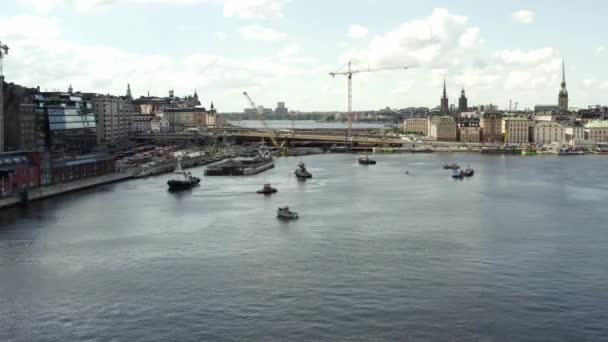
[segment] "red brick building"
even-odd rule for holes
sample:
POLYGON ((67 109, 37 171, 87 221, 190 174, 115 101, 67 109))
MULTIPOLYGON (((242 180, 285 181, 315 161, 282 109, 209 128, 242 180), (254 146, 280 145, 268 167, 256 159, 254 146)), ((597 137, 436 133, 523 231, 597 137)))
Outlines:
POLYGON ((40 159, 38 153, 16 152, 7 152, 5 153, 0 153, 0 196, 6 195, 37 187, 40 185, 40 159))
POLYGON ((95 154, 90 154, 73 157, 66 157, 59 159, 54 159, 52 165, 53 165, 52 176, 54 184, 61 183, 65 183, 85 178, 109 174, 115 172, 115 161, 112 155, 104 153, 99 153, 95 154))

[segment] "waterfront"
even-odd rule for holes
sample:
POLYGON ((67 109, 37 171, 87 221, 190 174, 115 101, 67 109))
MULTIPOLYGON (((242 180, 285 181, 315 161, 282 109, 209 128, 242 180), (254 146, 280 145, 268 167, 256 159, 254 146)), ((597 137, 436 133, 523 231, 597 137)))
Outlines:
MULTIPOLYGON (((608 162, 604 156, 567 157, 547 156, 532 157, 467 154, 427 154, 376 155, 377 166, 359 166, 354 155, 321 155, 302 158, 315 178, 299 183, 292 173, 299 158, 278 158, 275 169, 250 177, 205 177, 201 187, 177 195, 166 192, 167 175, 134 180, 31 203, 28 207, 3 210, 0 219, 0 340, 16 341, 101 340, 126 341, 173 340, 187 341, 218 340, 309 340, 516 341, 597 341, 608 336, 608 294, 604 288, 608 280, 608 239, 605 216, 608 188, 604 180, 608 162), (475 167, 476 175, 471 179, 453 180, 441 165, 452 162, 475 167), (276 208, 285 203, 301 214, 297 222, 280 222, 275 217, 276 208), (268 198, 254 193, 265 183, 272 183, 280 192, 268 198)), ((202 176, 204 168, 192 168, 193 175, 202 176)))

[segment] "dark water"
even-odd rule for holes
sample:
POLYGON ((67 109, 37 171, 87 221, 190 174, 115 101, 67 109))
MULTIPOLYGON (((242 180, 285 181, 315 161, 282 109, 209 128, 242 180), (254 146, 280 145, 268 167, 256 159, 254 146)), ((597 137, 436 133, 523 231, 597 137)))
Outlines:
POLYGON ((291 173, 299 159, 280 159, 275 170, 249 178, 205 178, 203 187, 178 195, 166 193, 166 176, 121 183, 0 212, 0 341, 309 341, 328 340, 393 341, 608 341, 608 187, 606 183, 608 157, 534 157, 437 154, 433 155, 382 155, 375 166, 360 166, 353 155, 325 155, 304 158, 315 178, 300 184, 291 173), (453 161, 474 166, 478 174, 472 179, 454 180, 439 165, 453 161), (300 221, 282 223, 275 218, 275 209, 285 203, 300 213, 300 221), (268 198, 254 193, 266 181, 278 186, 279 194, 268 198))

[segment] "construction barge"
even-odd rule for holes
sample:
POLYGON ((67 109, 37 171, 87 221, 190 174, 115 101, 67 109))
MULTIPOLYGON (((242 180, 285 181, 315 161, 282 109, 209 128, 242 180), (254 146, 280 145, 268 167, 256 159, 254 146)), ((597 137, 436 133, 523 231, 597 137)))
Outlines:
POLYGON ((205 176, 246 176, 258 174, 274 167, 274 161, 272 155, 265 146, 261 146, 258 151, 256 156, 252 158, 236 158, 207 167, 205 171, 205 176))

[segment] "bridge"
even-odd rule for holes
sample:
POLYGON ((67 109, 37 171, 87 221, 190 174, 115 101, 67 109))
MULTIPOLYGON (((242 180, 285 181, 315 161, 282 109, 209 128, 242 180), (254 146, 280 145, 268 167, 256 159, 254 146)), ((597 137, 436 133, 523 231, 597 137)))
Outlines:
MULTIPOLYGON (((186 141, 196 143, 215 141, 231 142, 236 144, 246 142, 257 142, 263 140, 270 144, 270 139, 271 133, 258 130, 246 129, 210 129, 199 132, 175 133, 148 133, 135 136, 134 139, 138 140, 162 142, 182 142, 186 141)), ((345 133, 340 130, 303 130, 293 132, 287 131, 277 132, 273 134, 276 140, 280 142, 293 142, 294 144, 311 146, 320 145, 344 144, 346 141, 345 133)), ((388 146, 395 147, 400 146, 404 143, 401 139, 389 138, 385 138, 366 130, 355 134, 350 140, 353 145, 366 146, 388 146)))

